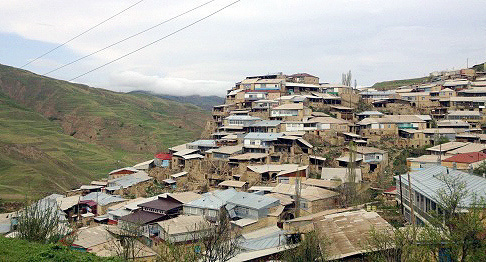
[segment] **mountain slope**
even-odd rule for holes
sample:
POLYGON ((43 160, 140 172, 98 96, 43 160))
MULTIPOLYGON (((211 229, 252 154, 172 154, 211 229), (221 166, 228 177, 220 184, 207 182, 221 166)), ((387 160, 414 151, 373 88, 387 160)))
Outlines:
MULTIPOLYGON (((48 120, 41 115, 21 106, 0 92, 0 197, 10 199, 18 199, 27 194, 31 197, 68 190, 73 186, 88 182, 115 167, 116 152, 107 150, 95 145, 90 144, 62 133, 62 129, 55 123, 48 120)), ((120 159, 122 163, 126 163, 127 159, 120 159)))
POLYGON ((206 120, 210 117, 210 113, 194 106, 166 100, 144 94, 126 94, 86 86, 36 75, 30 72, 0 65, 0 90, 8 96, 23 106, 30 108, 57 123, 62 127, 64 133, 88 142, 136 153, 146 152, 151 153, 198 137, 204 128, 206 120))
POLYGON ((160 94, 157 94, 145 91, 133 91, 129 93, 136 94, 150 94, 154 96, 169 100, 175 101, 183 103, 193 104, 194 105, 210 111, 214 106, 224 104, 224 98, 217 96, 202 96, 198 95, 186 96, 176 96, 160 94))
POLYGON ((153 154, 168 147, 198 138, 210 113, 198 107, 167 100, 148 95, 118 93, 39 76, 27 71, 0 65, 0 197, 11 199, 19 198, 27 191, 42 194, 67 190, 96 178, 105 177, 107 171, 153 157, 153 154))

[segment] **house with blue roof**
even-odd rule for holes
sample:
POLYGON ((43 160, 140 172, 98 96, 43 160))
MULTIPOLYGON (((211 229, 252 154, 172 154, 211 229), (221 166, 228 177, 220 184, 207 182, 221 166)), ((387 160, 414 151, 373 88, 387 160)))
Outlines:
POLYGON ((150 176, 144 171, 139 171, 139 172, 127 175, 114 179, 108 181, 108 185, 105 189, 107 193, 115 195, 119 194, 120 195, 126 195, 128 194, 135 195, 135 197, 139 197, 141 192, 145 192, 145 188, 152 184, 154 178, 150 176))
POLYGON ((278 120, 263 120, 254 123, 250 125, 250 129, 249 130, 250 132, 263 133, 276 133, 281 131, 281 127, 282 121, 278 120))
POLYGON ((284 135, 281 133, 249 133, 244 136, 243 142, 244 146, 244 152, 259 153, 267 153, 270 149, 274 142, 278 140, 278 138, 282 137, 284 135))
POLYGON ((215 149, 219 147, 216 143, 216 140, 198 140, 187 144, 187 149, 197 149, 201 152, 206 152, 206 151, 211 149, 215 149))
POLYGON ((183 213, 187 215, 201 215, 205 216, 208 220, 213 221, 217 220, 220 210, 227 202, 232 197, 238 193, 235 189, 228 189, 226 190, 218 190, 210 192, 203 194, 201 198, 195 200, 190 202, 183 205, 183 213))
POLYGON ((227 210, 229 216, 232 221, 233 226, 238 227, 243 227, 261 222, 259 227, 267 226, 270 224, 276 224, 277 220, 275 219, 268 219, 268 217, 273 212, 280 207, 280 200, 275 198, 252 193, 242 192, 238 192, 234 189, 228 189, 223 191, 219 190, 203 194, 201 198, 195 200, 184 204, 183 209, 183 213, 186 215, 194 215, 205 216, 208 221, 216 221, 220 214, 221 209, 224 208, 227 210))
POLYGON ((447 185, 444 181, 444 177, 448 178, 457 179, 464 183, 466 189, 468 194, 460 203, 458 208, 461 212, 467 210, 474 202, 475 198, 486 197, 486 178, 474 175, 442 166, 433 166, 414 172, 410 172, 410 176, 412 192, 411 193, 412 199, 410 199, 408 175, 404 174, 399 176, 395 176, 397 191, 396 199, 399 203, 403 203, 404 211, 404 216, 407 221, 411 222, 411 205, 413 205, 416 224, 426 223, 431 217, 430 212, 442 213, 440 197, 438 191, 447 189, 447 185))
POLYGON ((86 202, 91 201, 95 203, 96 207, 94 208, 97 212, 98 215, 102 215, 106 213, 108 210, 108 208, 118 203, 127 201, 127 200, 120 196, 116 195, 111 195, 101 192, 93 192, 81 198, 81 201, 86 202))

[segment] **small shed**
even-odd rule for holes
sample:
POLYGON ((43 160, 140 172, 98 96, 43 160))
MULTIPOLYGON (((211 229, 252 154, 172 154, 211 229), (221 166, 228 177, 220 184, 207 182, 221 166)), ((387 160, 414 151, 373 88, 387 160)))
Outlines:
POLYGON ((244 190, 247 189, 247 182, 241 181, 229 180, 227 180, 222 182, 217 186, 224 188, 223 189, 235 188, 234 189, 244 190))

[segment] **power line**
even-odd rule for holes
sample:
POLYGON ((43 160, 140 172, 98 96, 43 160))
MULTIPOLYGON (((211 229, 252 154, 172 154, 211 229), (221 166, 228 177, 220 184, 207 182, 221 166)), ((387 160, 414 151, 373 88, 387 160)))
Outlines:
POLYGON ((106 66, 124 58, 145 48, 163 40, 171 36, 192 26, 214 15, 235 4, 241 1, 242 0, 237 0, 227 5, 208 15, 191 23, 191 24, 185 26, 152 42, 132 51, 126 54, 108 62, 104 64, 86 72, 73 78, 68 80, 68 81, 72 81, 76 79, 106 66))
POLYGON ((144 1, 145 0, 141 0, 137 2, 117 13, 99 23, 94 26, 93 26, 86 30, 54 48, 39 56, 20 67, 21 69, 30 64, 47 55, 70 42, 76 39, 92 30, 110 20, 128 10, 135 6, 144 1))
POLYGON ((212 0, 200 5, 195 7, 180 14, 166 20, 158 24, 148 28, 142 31, 118 41, 103 48, 84 56, 65 64, 58 67, 42 75, 45 76, 58 70, 75 63, 81 60, 91 56, 107 49, 135 37, 153 29, 164 24, 184 15, 196 10, 213 2, 217 0, 212 0))

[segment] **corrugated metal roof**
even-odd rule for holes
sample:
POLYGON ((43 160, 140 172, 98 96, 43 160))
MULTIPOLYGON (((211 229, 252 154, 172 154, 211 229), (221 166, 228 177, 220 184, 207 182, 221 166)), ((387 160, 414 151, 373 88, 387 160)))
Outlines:
MULTIPOLYGON (((284 206, 286 206, 291 204, 295 201, 291 198, 291 196, 283 194, 277 193, 271 193, 264 196, 266 196, 278 199, 280 200, 280 204, 284 206)), ((273 187, 272 190, 273 192, 273 187)))
POLYGON ((449 127, 465 127, 467 128, 471 125, 467 122, 462 120, 439 120, 441 121, 437 121, 437 126, 440 127, 448 126, 449 127))
POLYGON ((110 180, 109 183, 110 187, 117 186, 119 186, 123 188, 127 188, 136 184, 154 179, 154 178, 149 176, 146 172, 136 170, 139 172, 132 174, 128 175, 114 179, 110 180))
POLYGON ((176 152, 181 151, 185 149, 187 149, 187 143, 179 145, 169 148, 169 150, 176 152))
POLYGON ((274 108, 271 110, 300 110, 304 109, 304 105, 301 103, 298 104, 294 103, 288 103, 290 104, 285 104, 274 108))
POLYGON ((176 156, 182 156, 194 153, 194 152, 198 152, 200 150, 196 149, 183 149, 183 150, 175 152, 173 155, 176 156))
POLYGON ((423 155, 416 158, 408 158, 407 161, 414 162, 431 163, 438 163, 439 161, 439 155, 423 155))
POLYGON ((283 170, 276 175, 278 176, 283 176, 287 174, 289 174, 300 171, 306 170, 308 169, 308 165, 304 166, 297 166, 295 169, 291 168, 283 170))
POLYGON ((172 175, 170 176, 175 179, 176 178, 178 178, 184 176, 188 174, 188 172, 182 171, 184 172, 180 172, 172 175))
POLYGON ((235 187, 240 188, 247 184, 247 182, 241 181, 230 180, 226 180, 218 184, 218 186, 235 187))
POLYGON ((57 203, 61 210, 66 210, 76 205, 82 200, 82 196, 80 195, 76 195, 74 196, 59 198, 56 199, 57 203))
POLYGON ((72 243, 75 245, 80 246, 87 249, 88 248, 105 243, 113 238, 110 233, 106 230, 105 225, 102 225, 94 227, 85 227, 81 228, 77 231, 77 235, 76 240, 72 243))
POLYGON ((133 173, 138 172, 138 170, 132 167, 126 167, 118 169, 117 169, 110 172, 109 174, 111 174, 119 172, 125 170, 133 172, 133 173))
POLYGON ((152 164, 154 161, 154 159, 150 159, 152 160, 145 161, 137 164, 132 167, 139 170, 141 170, 148 169, 151 163, 152 164))
POLYGON ((202 224, 206 222, 205 218, 202 216, 196 216, 180 215, 180 216, 170 219, 158 222, 157 223, 167 234, 172 235, 181 234, 190 232, 194 232, 200 230, 202 224))
POLYGON ((256 127, 273 127, 278 125, 282 123, 282 121, 278 120, 263 120, 252 124, 249 126, 256 127))
POLYGON ((271 165, 267 164, 269 165, 263 165, 247 166, 247 168, 254 172, 258 173, 273 172, 279 172, 285 170, 294 170, 300 165, 296 164, 287 164, 275 165, 271 165))
POLYGON ((363 111, 363 112, 356 114, 360 116, 361 116, 364 115, 362 116, 369 115, 384 115, 384 114, 378 111, 363 111))
POLYGON ((182 192, 170 193, 169 196, 184 204, 184 203, 188 203, 202 197, 202 195, 192 192, 188 191, 186 192, 182 192))
POLYGON ((475 152, 481 152, 485 150, 486 150, 486 145, 484 144, 475 143, 471 143, 466 145, 450 151, 446 153, 452 155, 459 154, 475 152))
POLYGON ((201 198, 195 200, 188 203, 184 204, 184 206, 196 207, 206 209, 211 209, 215 210, 220 209, 225 203, 226 205, 227 200, 234 196, 237 192, 236 190, 232 189, 226 189, 228 190, 219 191, 219 190, 211 192, 206 193, 201 196, 201 198))
POLYGON ((184 160, 196 159, 196 158, 200 159, 204 158, 204 156, 199 154, 186 154, 188 155, 183 155, 182 158, 186 159, 184 160))
POLYGON ((83 185, 79 188, 82 190, 88 190, 99 189, 103 187, 104 186, 94 185, 83 185))
POLYGON ((228 120, 238 120, 245 121, 260 120, 260 118, 259 117, 255 117, 247 115, 232 115, 225 118, 228 120))
MULTIPOLYGON (((473 203, 474 199, 473 194, 476 194, 477 198, 486 197, 486 178, 470 174, 460 171, 441 166, 434 166, 418 171, 410 172, 410 176, 412 181, 412 188, 424 195, 431 200, 438 201, 437 197, 437 193, 440 189, 444 189, 447 185, 437 176, 443 175, 447 175, 453 178, 457 178, 461 180, 465 183, 466 189, 469 194, 464 199, 460 205, 460 207, 466 207, 473 203)), ((402 183, 408 184, 408 179, 407 174, 401 175, 402 183)), ((394 178, 398 179, 398 175, 394 178)))
POLYGON ((231 221, 231 225, 232 224, 236 225, 240 227, 244 227, 255 223, 259 221, 258 220, 247 218, 243 218, 235 221, 231 221))
POLYGON ((230 154, 230 155, 233 154, 240 152, 243 150, 243 145, 241 144, 233 146, 224 146, 217 149, 215 149, 211 152, 213 153, 230 154))
POLYGON ((268 192, 272 190, 275 187, 271 186, 253 186, 248 189, 250 191, 268 191, 268 192))
POLYGON ((375 212, 367 212, 363 210, 358 210, 333 214, 325 216, 322 220, 316 223, 317 231, 329 239, 329 244, 326 248, 326 252, 332 260, 369 252, 367 248, 362 246, 364 242, 365 244, 370 236, 369 231, 373 229, 379 232, 383 232, 383 230, 392 230, 393 228, 387 221, 382 218, 375 212))
POLYGON ((271 206, 275 206, 279 205, 280 201, 278 199, 270 197, 259 195, 252 193, 242 192, 238 192, 226 202, 233 204, 237 206, 242 206, 254 209, 260 209, 264 207, 271 206))
POLYGON ((278 138, 283 136, 283 134, 281 133, 263 133, 251 132, 253 133, 249 133, 243 137, 245 138, 243 139, 253 139, 257 140, 270 141, 277 140, 278 138))
POLYGON ((120 217, 125 216, 131 213, 131 211, 126 209, 118 209, 114 210, 110 210, 107 212, 108 214, 113 216, 120 217))
POLYGON ((448 114, 448 116, 480 116, 482 115, 481 112, 477 111, 449 111, 448 114))
POLYGON ((259 250, 271 248, 281 246, 286 244, 286 239, 285 235, 286 231, 282 230, 276 226, 264 228, 247 234, 242 235, 243 240, 240 244, 240 247, 246 250, 259 250))
POLYGON ((125 201, 125 199, 119 196, 115 195, 109 195, 105 193, 101 192, 93 192, 89 194, 81 198, 83 199, 80 200, 91 200, 97 202, 99 205, 104 206, 112 203, 125 201))
POLYGON ((216 141, 214 140, 197 140, 190 143, 188 143, 188 145, 197 146, 215 147, 216 147, 216 141))
MULTIPOLYGON (((301 197, 309 201, 313 201, 321 199, 324 199, 332 197, 339 195, 338 193, 325 189, 311 186, 302 186, 301 191, 301 197)), ((278 193, 292 196, 295 195, 295 185, 285 184, 279 184, 271 191, 274 193, 278 193)))
POLYGON ((470 143, 466 142, 448 142, 443 144, 428 148, 427 150, 429 151, 444 152, 450 151, 467 145, 470 143))

